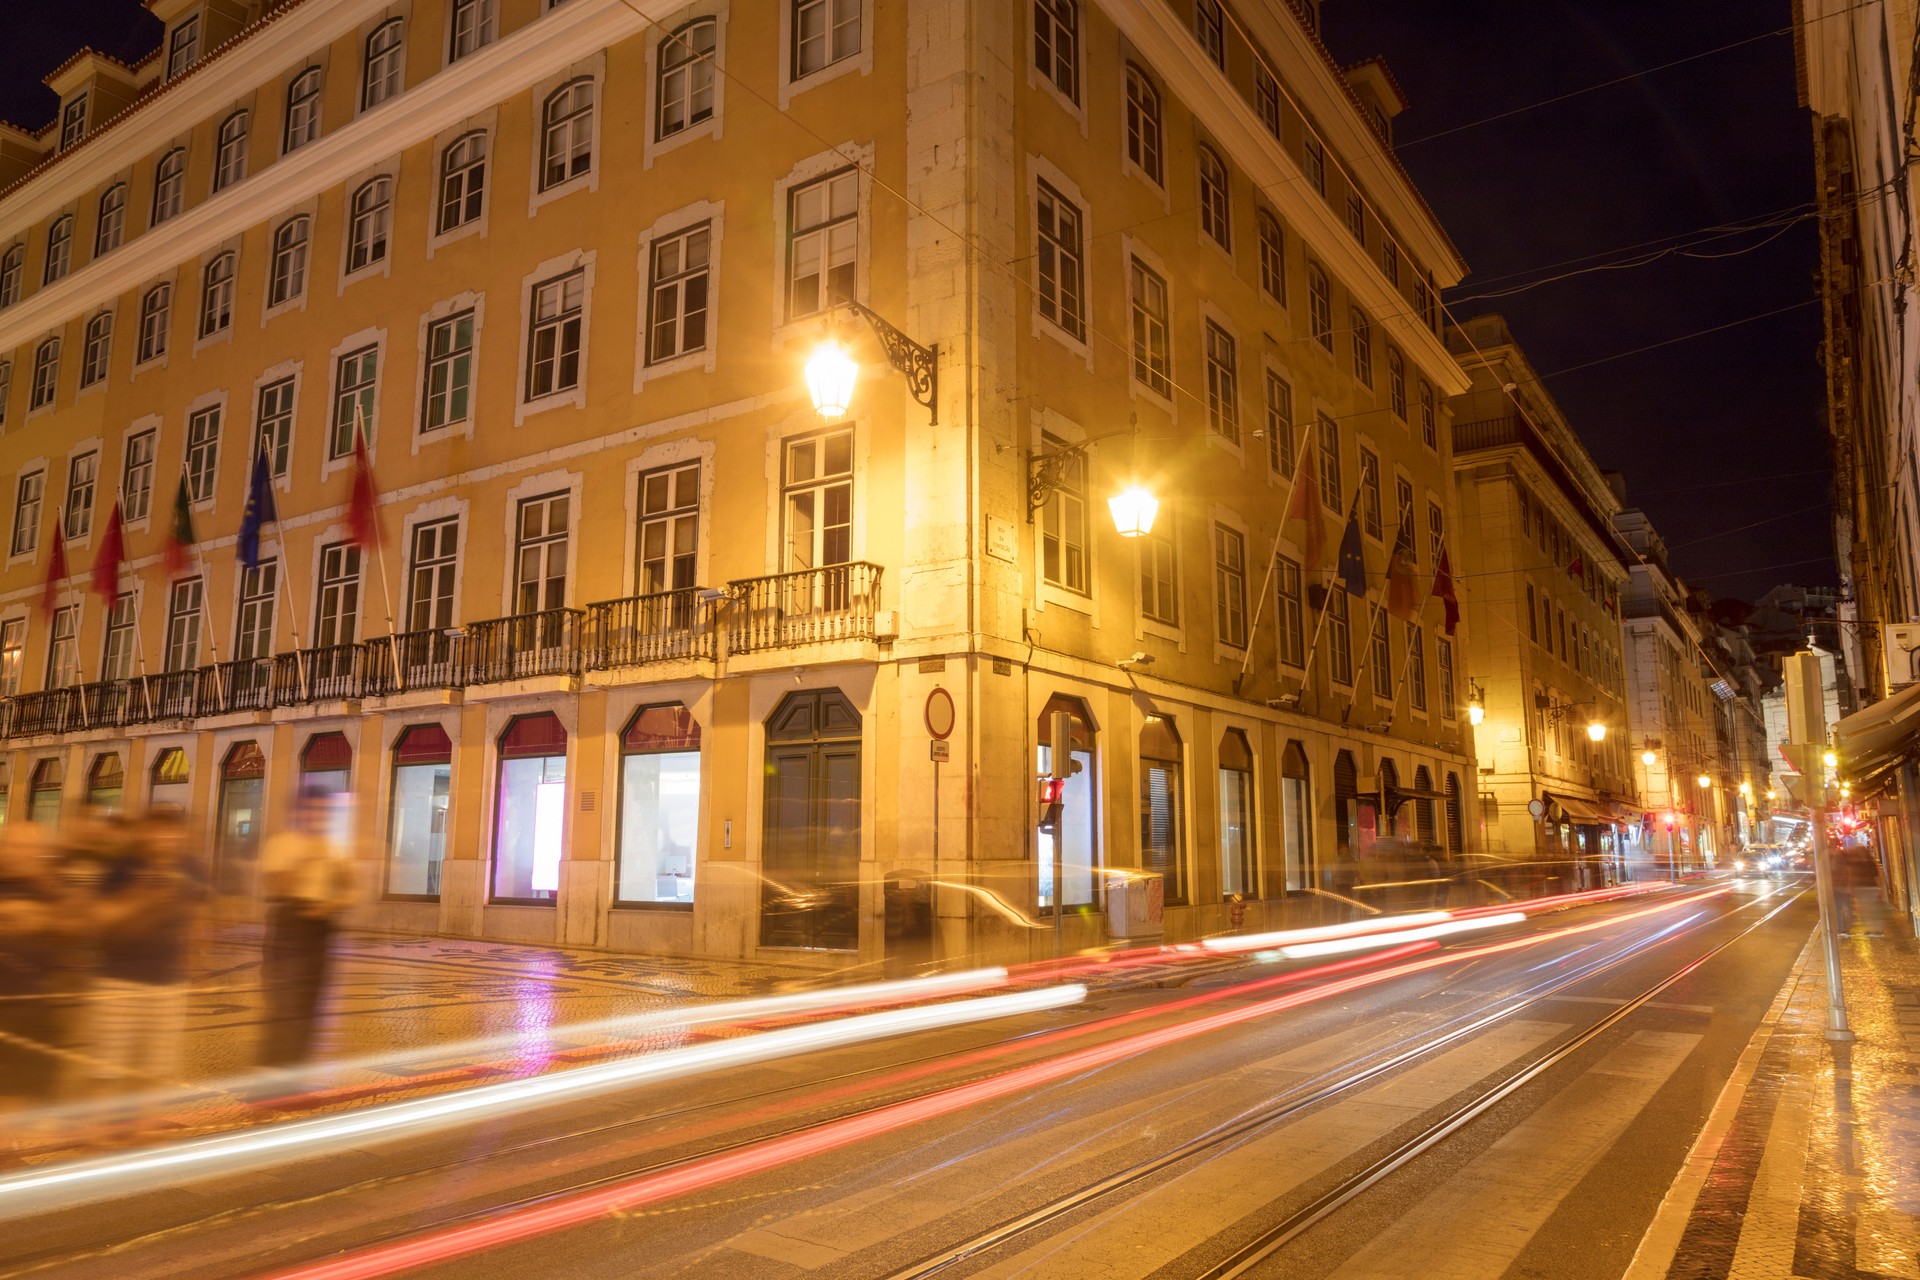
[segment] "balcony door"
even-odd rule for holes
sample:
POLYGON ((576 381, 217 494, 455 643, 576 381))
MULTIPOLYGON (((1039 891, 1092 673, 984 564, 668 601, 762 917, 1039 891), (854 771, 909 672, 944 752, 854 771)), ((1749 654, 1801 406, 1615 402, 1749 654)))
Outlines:
POLYGON ((444 671, 451 660, 452 639, 446 634, 454 625, 455 587, 459 540, 458 518, 415 525, 410 540, 406 636, 395 640, 402 648, 399 661, 409 683, 433 683, 436 674, 444 671))
POLYGON ((693 598, 697 569, 700 465, 696 463, 649 472, 640 478, 637 558, 637 594, 642 598, 635 626, 642 634, 657 635, 685 630, 692 625, 693 598))
POLYGON ((821 609, 838 610, 848 606, 848 579, 845 572, 807 573, 847 564, 852 559, 853 445, 851 429, 842 429, 786 442, 783 472, 783 572, 806 575, 788 579, 778 603, 783 613, 805 613, 821 609))
POLYGON ((762 946, 839 950, 857 949, 861 824, 861 719, 857 710, 835 689, 789 693, 768 720, 760 940, 762 946))
POLYGON ((322 547, 313 636, 316 649, 312 665, 314 680, 322 682, 344 679, 351 674, 353 657, 351 649, 357 638, 361 561, 360 548, 349 543, 332 543, 322 547))
POLYGON ((522 500, 518 508, 514 608, 516 619, 510 644, 516 653, 552 647, 562 642, 564 621, 555 612, 565 607, 568 566, 569 494, 560 493, 522 500))

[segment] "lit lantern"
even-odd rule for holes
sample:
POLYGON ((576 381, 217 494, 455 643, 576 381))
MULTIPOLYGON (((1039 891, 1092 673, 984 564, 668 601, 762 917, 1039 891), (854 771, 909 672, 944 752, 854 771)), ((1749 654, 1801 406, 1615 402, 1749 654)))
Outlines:
POLYGON ((1832 769, 1837 768, 1839 762, 1837 754, 1833 751, 1829 750, 1823 753, 1823 764, 1828 769, 1832 769))
POLYGON ((1654 765, 1657 759, 1657 753, 1651 749, 1645 749, 1641 754, 1641 758, 1643 765, 1650 767, 1654 765))
POLYGON ((1476 692, 1471 699, 1468 705, 1468 718, 1471 725, 1478 726, 1484 721, 1485 713, 1485 707, 1480 695, 1476 692))
POLYGON ((858 370, 858 363, 836 342, 826 341, 818 347, 805 366, 804 374, 811 397, 818 413, 824 418, 838 418, 845 414, 849 406, 858 370))
POLYGON ((1136 485, 1130 487, 1109 499, 1110 512, 1117 531, 1123 537, 1141 537, 1149 533, 1156 518, 1159 502, 1147 489, 1136 485))
POLYGON ((1607 733, 1607 727, 1604 722, 1596 720, 1589 723, 1587 727, 1587 734, 1591 741, 1598 743, 1604 741, 1607 733))
POLYGON ((1710 787, 1711 783, 1711 779, 1709 775, 1703 772, 1696 777, 1696 782, 1699 787, 1703 789, 1710 787))

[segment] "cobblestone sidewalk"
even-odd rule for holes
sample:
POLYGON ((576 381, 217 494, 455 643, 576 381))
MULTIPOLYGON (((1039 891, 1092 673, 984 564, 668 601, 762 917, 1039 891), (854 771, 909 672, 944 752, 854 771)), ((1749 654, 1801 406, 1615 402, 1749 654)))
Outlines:
POLYGON ((1920 1280, 1920 950, 1910 938, 1842 938, 1843 988, 1854 1044, 1831 1044, 1825 1040, 1827 986, 1816 934, 1752 1041, 1644 1239, 1626 1280, 1766 1280, 1890 1277, 1920 1280))

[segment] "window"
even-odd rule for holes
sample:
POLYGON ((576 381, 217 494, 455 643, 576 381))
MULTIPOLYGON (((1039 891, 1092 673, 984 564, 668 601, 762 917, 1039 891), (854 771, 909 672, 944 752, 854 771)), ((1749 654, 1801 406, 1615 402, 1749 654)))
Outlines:
POLYGON ((1199 187, 1199 216, 1202 231, 1224 249, 1231 249, 1231 222, 1228 173, 1224 163, 1210 147, 1202 145, 1197 150, 1197 164, 1199 187))
POLYGON ((280 306, 304 293, 309 250, 310 220, 303 216, 290 219, 275 230, 268 290, 268 306, 280 306))
POLYGON ((1277 475, 1292 476, 1296 466, 1293 418, 1293 401, 1291 387, 1275 371, 1267 370, 1264 377, 1267 403, 1266 428, 1270 469, 1277 475))
POLYGON ((50 405, 54 398, 57 383, 60 341, 55 338, 43 341, 36 350, 30 390, 29 411, 50 405))
POLYGON ((639 479, 639 521, 637 543, 638 593, 642 595, 687 591, 696 586, 700 464, 694 463, 649 472, 639 479))
POLYGON ((166 670, 170 672, 190 671, 198 667, 200 633, 202 614, 202 579, 195 577, 173 583, 170 588, 167 631, 166 670))
POLYGON ((1140 734, 1140 788, 1139 801, 1141 869, 1162 875, 1164 900, 1169 905, 1185 905, 1188 900, 1184 839, 1182 744, 1171 719, 1154 715, 1148 719, 1140 734))
POLYGON ((19 693, 22 676, 26 623, 25 618, 11 618, 0 624, 0 696, 11 697, 19 693))
POLYGON ((25 256, 25 245, 16 244, 7 249, 0 261, 0 307, 10 306, 18 302, 21 296, 25 256))
POLYGON ((347 269, 350 274, 386 258, 390 231, 393 183, 390 178, 382 176, 370 180, 357 190, 352 198, 347 269))
POLYGON ((233 113, 223 121, 218 130, 213 191, 218 192, 240 181, 246 176, 249 123, 248 113, 242 111, 233 113))
POLYGON ((494 854, 491 894, 493 901, 551 904, 557 896, 566 830, 567 732, 551 712, 515 717, 499 741, 499 779, 495 813, 494 854))
POLYGON ((1408 408, 1405 363, 1403 355, 1397 348, 1389 345, 1386 349, 1390 407, 1394 416, 1403 422, 1407 419, 1408 408))
POLYGON ((651 247, 647 362, 657 363, 707 348, 710 276, 711 229, 704 223, 655 241, 651 247))
POLYGON ((1033 0, 1034 50, 1035 66, 1067 99, 1077 104, 1079 100, 1077 69, 1078 20, 1078 0, 1033 0))
POLYGON ((529 339, 527 400, 534 400, 579 386, 584 299, 584 272, 576 271, 534 287, 529 339))
POLYGON ((29 805, 28 818, 50 830, 57 824, 60 814, 64 776, 64 767, 59 759, 51 757, 39 760, 35 765, 30 780, 29 805))
POLYGON ((1195 0, 1195 33, 1203 52, 1218 66, 1224 69, 1226 65, 1225 32, 1225 16, 1219 0, 1195 0))
POLYGON ((204 408, 192 414, 188 423, 186 467, 190 500, 195 503, 210 502, 214 496, 218 454, 221 411, 219 405, 204 408))
POLYGON ((1039 829, 1036 851, 1038 907, 1050 915, 1055 907, 1055 859, 1059 860, 1062 877, 1060 896, 1068 907, 1094 904, 1098 890, 1097 869, 1101 863, 1093 773, 1093 736, 1086 708, 1079 700, 1055 693, 1042 709, 1036 725, 1036 777, 1052 774, 1054 746, 1060 745, 1068 754, 1062 809, 1057 824, 1039 829), (1067 742, 1055 744, 1055 716, 1063 714, 1067 717, 1067 742))
POLYGON ((285 477, 289 470, 291 437, 294 414, 295 378, 286 377, 261 387, 258 392, 256 404, 255 435, 260 447, 267 451, 271 475, 276 479, 285 477))
POLYGON ((1283 756, 1281 769, 1282 835, 1284 847, 1284 889, 1289 892, 1303 891, 1309 887, 1312 876, 1312 841, 1313 819, 1308 766, 1304 752, 1297 742, 1289 742, 1283 756))
POLYGON ((1165 280, 1142 263, 1137 257, 1131 261, 1131 291, 1133 366, 1135 379, 1162 397, 1172 397, 1168 319, 1169 299, 1165 280))
POLYGON ((157 226, 181 212, 184 206, 186 153, 184 149, 175 149, 161 158, 156 167, 151 224, 157 226))
POLYGON ((1163 152, 1161 105, 1158 91, 1142 70, 1130 63, 1127 67, 1125 117, 1127 156, 1129 161, 1156 185, 1163 184, 1162 156, 1163 152))
POLYGON ((592 168, 594 83, 589 77, 572 81, 548 97, 543 108, 542 160, 540 190, 548 190, 587 173, 592 168))
POLYGON ((1388 616, 1382 607, 1374 611, 1372 631, 1370 639, 1371 651, 1368 664, 1371 669, 1371 680, 1376 698, 1390 701, 1393 696, 1392 686, 1395 676, 1392 665, 1388 616))
POLYGON ((277 560, 268 558, 252 568, 242 569, 235 629, 234 659, 243 662, 267 658, 273 654, 274 609, 277 584, 277 560))
POLYGON ((82 387, 93 385, 105 379, 108 371, 113 323, 112 312, 103 312, 90 319, 85 329, 82 362, 79 381, 82 387))
POLYGON ((1452 640, 1442 636, 1436 636, 1436 672, 1438 684, 1440 714, 1446 719, 1454 719, 1457 713, 1452 640))
POLYGON ((88 95, 83 91, 64 104, 61 114, 59 149, 63 151, 78 143, 86 134, 88 95))
POLYGON ((32 555, 37 550, 39 522, 45 487, 45 475, 42 470, 22 474, 17 481, 16 500, 11 541, 11 556, 32 555))
POLYGON ((70 687, 78 682, 78 644, 77 635, 81 604, 76 603, 55 609, 52 615, 48 659, 44 688, 50 690, 70 687))
POLYGON ((766 739, 759 937, 761 945, 853 950, 859 942, 861 763, 861 716, 836 689, 790 692, 766 721, 766 739))
POLYGON ((204 269, 199 330, 199 337, 204 338, 228 329, 231 323, 235 284, 235 255, 230 252, 217 255, 204 269))
POLYGON ((1383 234, 1382 249, 1382 268, 1390 283, 1398 290, 1400 284, 1400 255, 1396 242, 1383 234))
POLYGON ((1220 853, 1221 889, 1223 896, 1258 896, 1255 832, 1253 822, 1253 758, 1247 739, 1241 731, 1229 728, 1223 735, 1219 745, 1217 782, 1220 853))
POLYGON ((1254 92, 1256 111, 1263 125, 1274 138, 1278 139, 1281 135, 1281 100, 1278 82, 1265 64, 1256 57, 1254 67, 1254 92))
POLYGON ((516 568, 515 615, 526 616, 564 607, 568 572, 569 494, 557 493, 520 500, 516 525, 516 568))
POLYGON ((1237 445, 1240 439, 1237 392, 1237 356, 1235 339, 1211 320, 1205 323, 1206 370, 1209 423, 1214 432, 1237 445))
POLYGON ((1080 594, 1088 593, 1086 460, 1084 452, 1070 451, 1066 442, 1055 437, 1042 435, 1041 454, 1059 456, 1058 482, 1043 508, 1041 532, 1042 575, 1045 582, 1080 594))
POLYGON ((1396 500, 1396 544, 1404 539, 1410 555, 1415 559, 1416 568, 1418 563, 1414 529, 1414 513, 1415 501, 1412 483, 1403 476, 1395 476, 1396 500))
POLYGON ((162 283, 152 287, 143 295, 140 312, 138 359, 143 363, 160 357, 166 353, 170 310, 171 284, 162 283))
POLYGON ((447 836, 452 755, 452 741, 439 725, 416 725, 404 730, 394 745, 392 804, 385 891, 389 897, 429 898, 438 897, 447 836))
POLYGON ((1445 544, 1445 517, 1441 506, 1436 502, 1429 500, 1427 513, 1428 517, 1429 545, 1431 563, 1437 566, 1445 544))
MULTIPOLYGON (((361 568, 360 548, 349 543, 330 543, 321 547, 314 642, 321 650, 330 650, 335 646, 351 646, 356 640, 361 568)), ((325 659, 334 655, 323 655, 323 665, 332 666, 325 659)))
POLYGON ((193 14, 182 19, 175 27, 170 37, 167 67, 167 74, 170 79, 183 73, 197 60, 199 43, 199 14, 193 14))
MULTIPOLYGON (((1083 240, 1081 211, 1045 181, 1037 182, 1037 253, 1038 303, 1041 316, 1077 340, 1085 339, 1083 240)), ((1036 0, 1036 14, 1044 1, 1036 0)))
POLYGON ((121 491, 124 519, 129 522, 144 520, 149 515, 154 474, 157 431, 150 429, 128 437, 123 468, 121 491))
POLYGON ((616 901, 624 903, 659 903, 691 906, 694 897, 700 790, 700 730, 688 712, 680 703, 639 708, 621 737, 620 812, 616 901))
POLYGON ((6 418, 7 406, 11 391, 12 366, 11 361, 0 360, 0 424, 4 424, 6 418))
POLYGON ((378 349, 374 345, 340 356, 336 364, 334 404, 331 430, 328 443, 328 457, 334 460, 353 454, 356 435, 363 433, 371 440, 378 373, 378 349))
POLYGON ((814 314, 854 296, 858 239, 858 197, 855 171, 847 169, 793 190, 788 197, 788 319, 814 314))
POLYGON ((1373 367, 1370 323, 1364 312, 1354 306, 1350 311, 1353 371, 1355 379, 1367 388, 1373 387, 1373 367))
POLYGON ((1350 686, 1353 682, 1353 675, 1349 618, 1349 595, 1338 583, 1329 584, 1324 623, 1327 636, 1331 679, 1337 683, 1350 686))
POLYGON ((433 431, 470 420, 471 412, 470 400, 473 376, 474 338, 474 313, 470 310, 434 322, 428 328, 422 431, 433 431))
POLYGON ((1416 711, 1427 711, 1428 700, 1424 646, 1424 630, 1418 623, 1408 623, 1407 628, 1407 643, 1408 695, 1410 707, 1416 711))
POLYGON ((1318 425, 1321 498, 1324 506, 1336 512, 1344 511, 1341 450, 1341 443, 1338 425, 1330 415, 1321 412, 1318 418, 1318 425))
POLYGON ((844 429, 786 442, 783 476, 783 513, 786 550, 782 570, 796 571, 846 563, 851 560, 853 444, 851 431, 844 429))
POLYGON ((1177 558, 1170 513, 1164 510, 1150 532, 1140 539, 1141 609, 1144 616, 1169 626, 1179 626, 1180 618, 1177 584, 1177 558))
POLYGON ((1287 294, 1284 254, 1284 233, 1277 219, 1264 209, 1258 211, 1256 217, 1260 282, 1262 290, 1274 301, 1283 306, 1287 304, 1287 294))
POLYGON ((110 187, 102 196, 99 204, 94 253, 96 258, 118 248, 124 240, 127 187, 123 182, 110 187))
POLYGON ((1364 446, 1360 451, 1362 478, 1361 512, 1363 529, 1367 536, 1376 540, 1381 539, 1383 532, 1381 492, 1377 456, 1364 446))
POLYGON ((1309 309, 1310 331, 1313 339, 1330 352, 1333 348, 1333 326, 1331 304, 1331 291, 1327 275, 1317 264, 1308 262, 1309 288, 1309 309))
POLYGON ((488 140, 485 132, 475 132, 463 136, 450 144, 443 155, 437 228, 441 234, 477 220, 483 211, 488 140))
POLYGON ((1318 137, 1310 131, 1305 135, 1303 153, 1303 165, 1306 176, 1313 189, 1325 199, 1326 193, 1326 164, 1324 146, 1318 137))
POLYGON ((361 102, 362 111, 375 106, 398 94, 402 88, 404 54, 402 21, 396 18, 383 24, 370 34, 366 43, 361 102))
POLYGON ((665 139, 712 117, 715 102, 713 57, 717 47, 717 21, 705 18, 684 25, 662 40, 659 47, 658 96, 656 119, 656 139, 665 139))
POLYGON ((1437 448, 1437 429, 1435 395, 1431 385, 1423 379, 1419 383, 1419 397, 1420 427, 1423 443, 1429 448, 1437 448))
POLYGON ((457 60, 488 44, 494 39, 497 22, 497 0, 453 0, 451 22, 449 62, 457 60))
POLYGON ((57 219, 50 225, 43 281, 43 285, 50 285, 67 275, 70 266, 74 218, 70 213, 57 219))
POLYGON ((1238 531, 1216 524, 1214 529, 1215 555, 1216 622, 1218 636, 1222 643, 1234 648, 1245 648, 1247 644, 1245 538, 1238 531))
POLYGON ((297 75, 290 84, 288 89, 283 144, 283 152, 291 152, 319 137, 321 129, 321 106, 322 72, 319 68, 310 68, 297 75))
POLYGON ((458 555, 459 534, 458 519, 453 518, 416 525, 411 535, 407 627, 413 633, 441 632, 454 625, 453 607, 458 555))
POLYGON ((97 486, 99 457, 98 452, 90 451, 76 456, 70 460, 64 507, 64 533, 69 542, 90 536, 97 486))
POLYGON ((1276 578, 1278 613, 1278 652, 1280 662, 1295 667, 1304 666, 1305 649, 1304 610, 1301 566, 1295 560, 1282 556, 1276 562, 1276 578))
POLYGON ((797 80, 857 54, 861 46, 861 0, 793 0, 792 19, 792 78, 797 80))
POLYGON ((1346 202, 1346 224, 1351 234, 1364 246, 1365 242, 1365 214, 1363 201, 1358 193, 1349 191, 1346 202))

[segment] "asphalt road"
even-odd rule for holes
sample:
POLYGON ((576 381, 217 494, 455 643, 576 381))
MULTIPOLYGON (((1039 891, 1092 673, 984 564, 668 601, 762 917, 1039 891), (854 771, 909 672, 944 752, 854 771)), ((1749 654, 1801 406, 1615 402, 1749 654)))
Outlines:
POLYGON ((1148 985, 1099 987, 1081 1004, 531 1107, 503 1107, 451 1128, 383 1135, 271 1167, 195 1180, 160 1169, 111 1199, 0 1222, 0 1277, 350 1275, 799 1277, 1216 1275, 1382 1277, 1619 1277, 1734 1064, 1808 938, 1814 917, 1810 887, 1795 878, 1710 881, 1725 893, 1681 902, 1700 888, 1554 912, 1397 957, 1242 962, 1147 970, 1148 985))

